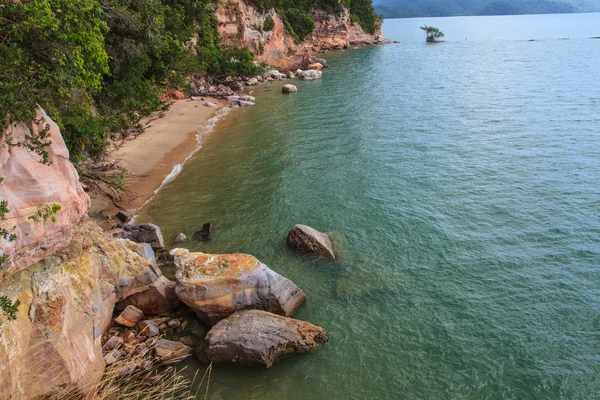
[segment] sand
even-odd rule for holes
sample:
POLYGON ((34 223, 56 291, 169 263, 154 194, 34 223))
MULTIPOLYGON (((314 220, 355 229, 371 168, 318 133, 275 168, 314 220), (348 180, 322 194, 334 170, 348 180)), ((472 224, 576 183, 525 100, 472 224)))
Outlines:
MULTIPOLYGON (((119 206, 127 210, 130 215, 135 215, 137 211, 153 194, 177 164, 182 163, 198 146, 197 137, 197 127, 204 125, 221 108, 228 104, 225 100, 208 99, 217 104, 218 108, 201 107, 203 101, 186 99, 174 101, 169 110, 165 112, 163 117, 152 121, 152 126, 133 139, 125 141, 122 145, 108 154, 107 160, 118 160, 129 171, 122 201, 118 202, 119 206)), ((90 216, 100 221, 107 221, 107 217, 115 215, 120 209, 106 196, 100 193, 90 194, 91 200, 90 216)))

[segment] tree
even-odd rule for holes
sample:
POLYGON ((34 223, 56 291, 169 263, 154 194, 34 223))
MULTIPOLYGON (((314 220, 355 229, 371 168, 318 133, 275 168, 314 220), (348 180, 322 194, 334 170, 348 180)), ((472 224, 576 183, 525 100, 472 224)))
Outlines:
POLYGON ((431 43, 439 42, 440 40, 437 39, 444 37, 444 33, 437 28, 430 26, 423 26, 419 28, 426 32, 426 42, 431 43))

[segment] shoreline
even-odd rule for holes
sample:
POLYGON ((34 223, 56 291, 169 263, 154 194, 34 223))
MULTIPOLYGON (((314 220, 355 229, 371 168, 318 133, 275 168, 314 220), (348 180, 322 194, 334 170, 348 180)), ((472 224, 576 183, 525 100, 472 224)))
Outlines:
POLYGON ((106 155, 106 160, 119 160, 119 164, 127 169, 128 174, 122 196, 122 200, 117 202, 122 209, 118 207, 105 195, 97 192, 89 193, 91 204, 88 215, 104 228, 111 228, 114 215, 123 209, 131 216, 135 215, 163 185, 176 177, 181 168, 178 168, 201 147, 201 137, 211 132, 229 104, 228 100, 205 97, 193 100, 189 98, 178 100, 174 100, 163 116, 152 120, 152 125, 142 133, 121 143, 106 155), (201 106, 205 100, 217 104, 216 108, 201 106))

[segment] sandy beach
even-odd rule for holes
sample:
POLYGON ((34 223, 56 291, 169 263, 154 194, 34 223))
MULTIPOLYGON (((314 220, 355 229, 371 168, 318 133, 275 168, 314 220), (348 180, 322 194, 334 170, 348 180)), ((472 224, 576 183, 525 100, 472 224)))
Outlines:
MULTIPOLYGON (((152 196, 154 192, 171 172, 175 166, 183 162, 198 146, 197 137, 197 128, 205 124, 222 108, 227 105, 227 101, 216 99, 211 99, 219 108, 201 107, 203 101, 197 100, 184 99, 175 101, 163 117, 153 120, 150 125, 144 132, 133 139, 124 141, 120 146, 108 154, 107 160, 119 160, 120 164, 128 170, 127 182, 123 194, 123 200, 117 203, 132 216, 152 196)), ((106 221, 107 217, 114 216, 119 210, 108 197, 100 193, 91 193, 91 201, 90 216, 100 221, 106 221)))

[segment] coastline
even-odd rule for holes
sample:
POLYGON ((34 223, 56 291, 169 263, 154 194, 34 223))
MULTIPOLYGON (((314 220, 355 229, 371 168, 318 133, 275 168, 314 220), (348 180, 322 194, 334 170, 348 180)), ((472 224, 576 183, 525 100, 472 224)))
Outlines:
MULTIPOLYGON (((162 185, 175 177, 180 168, 176 168, 198 150, 200 136, 210 132, 215 120, 230 103, 223 99, 205 98, 204 100, 187 98, 182 100, 174 100, 162 117, 152 120, 152 125, 141 134, 129 140, 126 140, 108 153, 106 160, 119 160, 119 164, 127 169, 128 173, 122 199, 118 204, 132 216, 145 204, 162 185), (216 108, 201 106, 206 99, 216 104, 216 108)), ((109 225, 111 218, 121 209, 102 193, 95 192, 90 194, 91 203, 89 215, 105 228, 109 225)))

